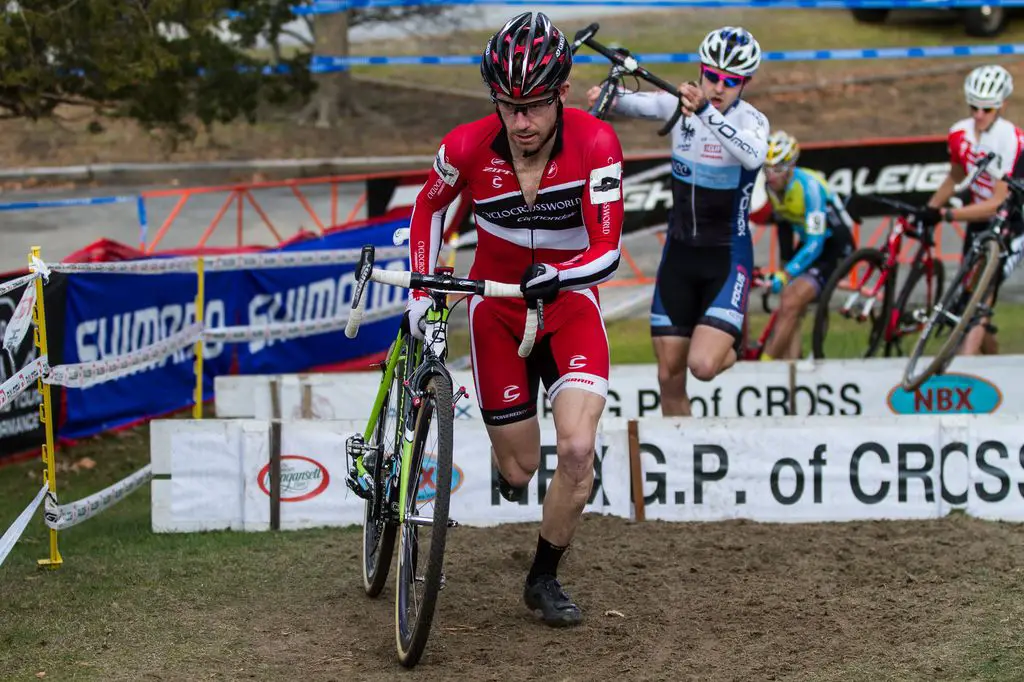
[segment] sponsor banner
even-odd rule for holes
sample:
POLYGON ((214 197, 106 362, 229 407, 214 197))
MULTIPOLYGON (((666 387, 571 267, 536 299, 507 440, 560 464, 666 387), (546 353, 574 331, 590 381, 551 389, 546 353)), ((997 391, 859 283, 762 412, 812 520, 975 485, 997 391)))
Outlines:
MULTIPOLYGON (((197 284, 196 276, 187 274, 69 274, 66 321, 68 332, 63 340, 66 364, 110 362, 129 354, 140 353, 177 335, 197 322, 194 300, 197 284)), ((60 429, 60 436, 73 438, 87 436, 149 415, 164 414, 190 404, 194 383, 194 347, 190 345, 131 368, 118 378, 86 387, 65 389, 66 413, 60 429)), ((209 273, 205 279, 206 295, 203 324, 208 327, 222 327, 242 313, 246 303, 245 291, 237 285, 238 275, 231 273, 209 273)), ((231 365, 231 349, 222 343, 206 343, 204 349, 204 394, 212 394, 212 377, 229 372, 231 365)))
MULTIPOLYGON (((712 521, 743 518, 764 522, 811 522, 939 518, 955 510, 991 520, 1024 521, 1024 437, 1020 417, 981 415, 863 417, 855 422, 841 417, 750 418, 741 421, 644 418, 637 423, 645 511, 649 519, 676 521, 712 521)), ((249 420, 155 421, 152 435, 154 531, 185 532, 223 528, 266 530, 269 526, 269 422, 249 420)), ((290 422, 282 426, 282 528, 296 528, 360 524, 363 502, 345 487, 344 438, 361 427, 358 421, 290 422)), ((466 422, 456 432, 450 516, 462 524, 477 526, 539 520, 555 467, 554 433, 550 421, 541 428, 542 460, 523 504, 509 503, 494 492, 486 429, 466 422)), ((615 419, 601 424, 588 512, 631 516, 626 420, 615 419)), ((418 495, 426 502, 434 493, 430 468, 418 495)))
POLYGON ((863 418, 853 422, 832 416, 785 419, 757 418, 742 421, 705 420, 695 429, 685 420, 642 419, 639 428, 646 510, 649 518, 682 521, 708 521, 741 518, 767 522, 837 521, 940 518, 954 509, 965 509, 971 515, 997 520, 1024 520, 1024 463, 1024 441, 1019 417, 964 416, 936 417, 863 418))
POLYGON ((796 418, 789 419, 755 418, 741 422, 716 419, 702 420, 696 429, 688 420, 644 419, 639 425, 641 464, 644 474, 644 500, 648 518, 678 521, 710 521, 741 518, 773 522, 838 521, 861 519, 930 519, 944 514, 943 502, 933 494, 932 481, 912 480, 916 474, 932 476, 935 472, 927 457, 941 450, 937 420, 922 421, 909 418, 863 419, 853 422, 836 418, 796 418))
MULTIPOLYGON (((0 277, 0 282, 9 282, 21 279, 21 284, 0 294, 0 338, 5 338, 7 348, 0 355, 0 384, 3 384, 39 359, 31 330, 31 311, 11 328, 12 320, 17 320, 19 303, 29 298, 34 299, 34 294, 25 294, 30 288, 34 289, 34 278, 27 276, 7 276, 0 277), (15 328, 20 324, 22 329, 15 328)), ((41 393, 33 386, 21 392, 11 401, 0 406, 0 461, 7 457, 27 452, 40 447, 46 438, 39 420, 39 407, 42 402, 41 393)), ((52 273, 44 289, 44 302, 47 313, 47 333, 49 344, 49 365, 60 362, 64 323, 62 312, 65 300, 66 276, 52 273)), ((55 387, 51 387, 54 410, 59 413, 61 391, 55 387)))
MULTIPOLYGON (((345 439, 360 428, 356 422, 306 422, 284 422, 281 427, 281 489, 280 528, 285 530, 325 526, 361 524, 363 515, 362 500, 349 490, 345 482, 347 471, 345 439)), ((238 483, 244 488, 244 528, 249 531, 270 530, 270 467, 268 446, 244 453, 243 480, 238 483)))
MULTIPOLYGON (((694 417, 749 417, 799 415, 806 416, 860 416, 972 414, 1024 414, 1024 363, 1020 356, 956 357, 947 374, 929 379, 919 390, 907 394, 899 385, 906 360, 897 359, 840 360, 740 363, 708 383, 688 375, 687 383, 694 417)), ((216 379, 216 408, 219 418, 272 418, 271 385, 275 385, 283 419, 366 419, 381 378, 379 370, 338 374, 221 376, 216 379)), ((656 365, 612 365, 605 418, 628 418, 662 416, 656 365)), ((471 370, 452 371, 455 390, 464 385, 470 395, 456 404, 457 421, 480 420, 471 370)), ((542 419, 551 419, 551 408, 543 389, 537 410, 542 419)))
POLYGON ((969 515, 991 520, 1024 521, 1024 432, 1021 418, 983 419, 968 418, 965 425, 950 425, 948 442, 944 442, 942 451, 932 456, 946 462, 956 461, 960 468, 969 470, 967 477, 958 488, 949 482, 941 488, 942 496, 965 506, 969 515))
POLYGON ((806 415, 830 415, 836 412, 820 398, 835 394, 847 397, 842 406, 848 411, 838 413, 869 416, 900 415, 1001 414, 1024 414, 1024 357, 1008 355, 956 357, 945 375, 930 378, 915 392, 905 392, 900 385, 906 362, 905 358, 796 362, 795 414, 806 415))
MULTIPOLYGON (((364 292, 367 319, 355 339, 347 339, 342 327, 332 332, 285 340, 258 338, 237 347, 239 374, 301 371, 317 365, 334 363, 375 353, 387 348, 395 336, 408 292, 403 288, 371 282, 364 292), (385 318, 373 320, 371 313, 388 308, 394 312, 385 318)), ((251 270, 244 273, 247 298, 239 324, 258 327, 276 323, 304 323, 348 317, 355 288, 355 263, 329 266, 251 270)), ((406 220, 334 233, 323 238, 287 246, 287 250, 359 249, 364 245, 391 246, 395 228, 408 226, 406 220)), ((401 271, 409 269, 408 256, 404 251, 402 256, 375 260, 375 268, 401 271)))
MULTIPOLYGON (((157 532, 189 532, 214 529, 269 530, 270 518, 269 450, 269 422, 253 420, 154 420, 151 441, 153 472, 153 529, 157 532)), ((363 501, 346 487, 347 461, 345 439, 365 427, 365 420, 285 421, 281 429, 281 529, 362 524, 363 501)), ((557 462, 554 427, 550 421, 541 428, 541 464, 522 503, 509 503, 492 489, 493 472, 486 429, 479 422, 460 424, 455 433, 450 517, 465 525, 484 526, 517 521, 539 521, 557 462)), ((601 429, 596 449, 595 482, 585 511, 627 517, 630 513, 630 478, 625 424, 617 423, 601 429)), ((434 460, 429 460, 418 494, 425 503, 433 497, 434 460)))
MULTIPOLYGON (((70 275, 66 311, 68 330, 63 343, 66 364, 108 361, 163 341, 196 322, 194 300, 197 282, 194 274, 77 274, 70 275)), ((207 328, 311 324, 329 327, 330 319, 348 316, 354 287, 354 262, 329 265, 206 272, 203 325, 207 328)), ((242 344, 209 339, 204 344, 204 397, 211 397, 214 378, 236 367, 238 372, 290 372, 341 362, 385 350, 394 337, 406 291, 373 283, 367 289, 367 314, 388 308, 392 314, 363 325, 356 339, 347 339, 341 330, 293 339, 256 338, 242 344)), ((136 368, 126 376, 80 390, 67 390, 66 417, 59 432, 62 437, 83 437, 148 416, 163 414, 191 405, 194 382, 194 350, 190 346, 136 368)), ((339 232, 282 247, 279 252, 294 252, 357 249, 368 243, 391 247, 393 231, 405 222, 380 224, 339 232)), ((407 269, 407 256, 378 261, 378 268, 407 269)))
MULTIPOLYGON (((500 523, 541 521, 543 504, 557 466, 556 437, 553 421, 546 421, 541 424, 540 466, 529 485, 526 497, 518 504, 503 499, 493 486, 497 471, 491 462, 489 437, 481 422, 472 425, 456 423, 454 463, 458 468, 459 490, 451 497, 451 516, 461 523, 486 526, 500 523)), ((631 512, 628 446, 625 423, 603 424, 595 447, 594 482, 584 512, 629 517, 631 512)), ((453 471, 453 488, 457 482, 453 471)))

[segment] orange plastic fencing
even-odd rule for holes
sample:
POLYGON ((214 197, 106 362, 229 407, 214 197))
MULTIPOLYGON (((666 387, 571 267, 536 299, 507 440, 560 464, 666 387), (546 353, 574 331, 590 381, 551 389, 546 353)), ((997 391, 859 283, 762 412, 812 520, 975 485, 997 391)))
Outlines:
MULTIPOLYGON (((204 247, 228 212, 235 209, 236 246, 243 246, 243 234, 246 216, 245 205, 249 205, 279 244, 283 239, 281 234, 253 194, 254 190, 288 187, 321 233, 325 232, 328 228, 339 224, 339 186, 345 183, 364 182, 369 179, 395 177, 395 173, 370 174, 345 175, 234 184, 204 187, 181 188, 143 191, 142 196, 147 199, 177 197, 177 201, 150 242, 140 244, 140 249, 147 253, 153 253, 175 222, 190 198, 205 194, 226 194, 225 200, 201 236, 196 246, 204 247), (330 189, 330 215, 322 219, 311 205, 301 188, 328 185, 330 189)), ((356 220, 366 201, 365 189, 343 221, 347 223, 356 220)))

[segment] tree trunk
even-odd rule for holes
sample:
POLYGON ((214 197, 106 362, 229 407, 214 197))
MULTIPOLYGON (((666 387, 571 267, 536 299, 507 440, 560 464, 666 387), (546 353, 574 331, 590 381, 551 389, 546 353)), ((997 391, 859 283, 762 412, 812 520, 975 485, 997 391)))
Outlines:
MULTIPOLYGON (((315 127, 320 128, 330 128, 337 124, 341 111, 340 105, 345 102, 351 83, 350 73, 347 68, 345 70, 314 75, 317 88, 312 100, 299 115, 299 121, 303 122, 315 116, 315 127)), ((314 55, 335 56, 348 56, 348 13, 344 12, 316 15, 313 28, 314 40, 314 55)))

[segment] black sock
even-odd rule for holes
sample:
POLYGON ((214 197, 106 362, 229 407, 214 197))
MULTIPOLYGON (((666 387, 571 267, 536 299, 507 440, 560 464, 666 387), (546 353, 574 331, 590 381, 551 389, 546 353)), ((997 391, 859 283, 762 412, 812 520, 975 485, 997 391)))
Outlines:
POLYGON ((539 535, 537 549, 534 561, 527 578, 527 582, 531 583, 541 576, 547 576, 556 577, 558 564, 567 547, 560 547, 552 544, 539 535))

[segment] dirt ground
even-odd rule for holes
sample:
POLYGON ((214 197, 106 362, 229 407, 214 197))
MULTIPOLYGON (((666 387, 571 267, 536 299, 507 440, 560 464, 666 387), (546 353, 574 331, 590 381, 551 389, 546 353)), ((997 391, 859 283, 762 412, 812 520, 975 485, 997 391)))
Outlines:
POLYGON ((409 673, 395 663, 393 582, 376 602, 362 595, 356 542, 339 544, 342 556, 331 564, 333 574, 345 576, 331 595, 315 595, 276 617, 291 633, 287 643, 259 655, 293 671, 297 679, 352 680, 425 679, 686 680, 979 679, 1008 654, 1016 657, 1023 604, 1019 598, 1001 600, 1019 585, 1019 557, 1024 541, 1016 526, 953 517, 937 522, 774 525, 739 522, 679 524, 587 517, 561 570, 562 580, 586 613, 586 624, 570 630, 553 630, 534 621, 521 602, 521 584, 530 563, 537 530, 533 524, 486 529, 452 529, 446 558, 447 587, 442 593, 427 650, 419 666, 409 673))

